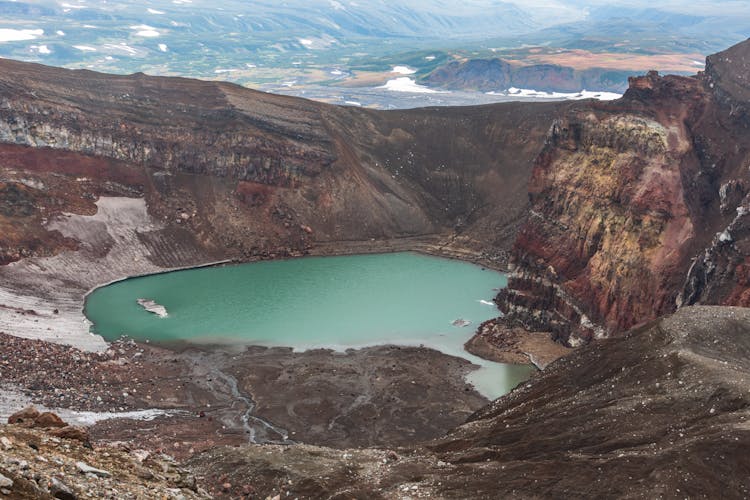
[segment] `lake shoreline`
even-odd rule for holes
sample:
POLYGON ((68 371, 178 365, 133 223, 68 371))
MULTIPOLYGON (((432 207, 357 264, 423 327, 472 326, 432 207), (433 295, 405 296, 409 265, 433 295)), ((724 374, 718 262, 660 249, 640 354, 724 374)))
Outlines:
POLYGON ((489 250, 479 242, 470 238, 446 232, 380 240, 313 242, 306 251, 289 253, 287 249, 239 258, 228 249, 209 249, 195 240, 175 236, 164 222, 150 215, 145 198, 103 197, 96 202, 97 210, 94 215, 65 214, 49 221, 48 228, 80 242, 80 249, 64 251, 56 255, 28 258, 0 267, 0 330, 23 338, 40 339, 55 343, 74 346, 89 351, 105 351, 109 345, 100 337, 90 333, 90 324, 83 313, 86 297, 91 291, 109 283, 140 276, 208 266, 262 261, 305 256, 331 256, 409 251, 474 263, 495 270, 504 271, 507 255, 501 250, 489 250), (143 238, 142 233, 164 239, 165 245, 156 249, 143 238), (104 247, 101 233, 116 236, 104 247))
MULTIPOLYGON (((0 366, 0 373, 8 395, 23 393, 25 400, 9 397, 6 412, 27 401, 53 408, 115 413, 153 409, 186 412, 157 418, 146 423, 130 419, 116 419, 98 423, 90 429, 95 439, 132 441, 150 449, 162 449, 181 457, 216 445, 247 443, 231 394, 209 372, 213 367, 222 366, 241 354, 254 358, 253 365, 264 367, 258 376, 234 366, 226 372, 242 384, 242 377, 248 378, 243 394, 257 400, 259 415, 282 419, 283 409, 322 388, 319 398, 336 402, 337 414, 327 416, 327 424, 315 428, 325 430, 332 421, 338 435, 326 437, 317 430, 316 442, 351 444, 357 436, 346 429, 361 428, 368 444, 397 442, 399 433, 414 442, 437 436, 463 422, 467 416, 488 402, 464 380, 473 367, 468 361, 425 348, 381 346, 353 350, 344 354, 320 350, 296 353, 284 348, 211 349, 196 360, 194 352, 209 348, 190 346, 190 355, 147 343, 109 342, 89 333, 83 310, 86 294, 108 282, 178 270, 257 261, 265 259, 222 259, 226 255, 203 253, 192 247, 180 250, 182 266, 163 267, 157 263, 171 261, 162 255, 158 261, 136 234, 163 230, 160 222, 150 217, 144 199, 102 197, 95 216, 70 215, 55 221, 53 228, 90 246, 55 256, 26 259, 1 268, 0 305, 0 338, 9 345, 2 352, 16 360, 30 361, 0 366), (103 255, 92 235, 103 231, 119 236, 103 255), (361 392, 353 392, 347 370, 354 370, 361 392), (285 376, 271 376, 282 363, 289 363, 285 376), (372 426, 373 416, 384 425, 372 426), (305 386, 308 380, 316 380, 316 386, 305 386), (273 383, 289 384, 284 389, 273 383), (420 418, 417 426, 412 417, 420 418)), ((460 241, 442 234, 392 240, 318 243, 307 253, 313 257, 407 251, 477 263, 495 271, 504 267, 460 241)), ((309 403, 297 406, 285 419, 310 419, 322 415, 318 407, 309 403)), ((291 422, 290 439, 305 442, 306 426, 291 422)))
MULTIPOLYGON (((321 349, 294 354, 291 349, 250 347, 245 350, 189 347, 180 353, 151 344, 141 344, 127 340, 114 343, 105 353, 92 353, 35 340, 27 340, 0 334, 2 352, 23 362, 13 365, 0 365, 0 415, 8 415, 31 403, 55 410, 63 408, 66 415, 82 414, 96 422, 88 428, 95 442, 125 441, 138 448, 165 451, 181 459, 217 445, 231 445, 251 442, 241 420, 247 408, 238 400, 238 395, 254 403, 252 415, 284 431, 290 442, 340 447, 365 446, 399 446, 437 438, 489 402, 463 381, 464 374, 473 368, 468 361, 425 348, 382 346, 337 353, 321 349), (154 413, 149 420, 126 417, 154 413), (93 419, 121 414, 125 418, 93 419)), ((255 442, 279 442, 279 436, 255 426, 255 442)))
POLYGON ((201 268, 174 273, 160 273, 107 285, 86 296, 85 314, 107 341, 116 340, 123 331, 138 342, 147 340, 161 344, 184 340, 194 345, 261 346, 292 347, 295 352, 319 349, 331 349, 337 352, 387 345, 425 347, 465 359, 480 366, 467 379, 486 397, 493 399, 507 392, 506 384, 513 385, 525 375, 520 367, 502 366, 474 356, 462 347, 478 324, 496 315, 491 299, 496 288, 503 286, 504 278, 501 273, 463 261, 421 252, 405 252, 397 252, 306 257, 244 264, 226 263, 211 271, 201 268), (163 305, 164 324, 152 315, 142 315, 132 302, 145 303, 144 296, 163 305), (291 315, 281 304, 297 303, 291 315), (325 296, 325 300, 298 300, 318 295, 325 296))

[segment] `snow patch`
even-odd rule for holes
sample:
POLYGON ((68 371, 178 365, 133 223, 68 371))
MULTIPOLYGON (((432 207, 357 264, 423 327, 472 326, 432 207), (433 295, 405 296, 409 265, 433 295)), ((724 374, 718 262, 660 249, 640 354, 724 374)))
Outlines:
POLYGON ((97 51, 98 50, 94 47, 89 46, 85 45, 74 45, 73 47, 81 51, 88 52, 86 51, 93 52, 97 51))
POLYGON ((353 101, 347 100, 348 101, 344 101, 344 103, 345 105, 361 107, 362 105, 361 103, 357 101, 353 101))
POLYGON ((152 8, 148 8, 147 11, 148 13, 158 15, 162 15, 166 13, 163 11, 157 10, 152 8))
POLYGON ((558 99, 575 100, 594 98, 600 100, 613 100, 621 98, 623 94, 601 91, 590 91, 584 90, 574 93, 550 92, 546 92, 529 89, 522 89, 511 87, 506 90, 498 92, 487 92, 486 95, 500 95, 513 97, 558 99))
POLYGON ((135 301, 143 308, 143 309, 162 318, 166 318, 170 316, 165 306, 159 304, 153 300, 145 298, 140 298, 135 301))
POLYGON ((306 47, 308 47, 312 46, 313 42, 312 40, 308 39, 301 38, 297 40, 300 44, 306 47))
POLYGON ((131 55, 135 55, 139 52, 135 48, 128 46, 126 43, 122 42, 119 44, 106 44, 102 47, 105 49, 124 52, 131 55))
POLYGON ((30 49, 39 53, 40 54, 51 54, 51 50, 49 49, 47 45, 41 45, 32 45, 31 44, 30 49))
POLYGON ((168 48, 166 44, 161 43, 157 45, 159 46, 158 47, 161 52, 167 52, 168 50, 168 48))
POLYGON ((0 28, 0 42, 18 41, 33 40, 44 34, 44 29, 22 29, 0 28))
POLYGON ((414 79, 407 77, 399 77, 399 78, 388 80, 386 84, 377 88, 393 91, 401 92, 422 93, 449 93, 445 91, 438 91, 416 83, 414 79))
POLYGON ((134 35, 144 37, 159 37, 160 33, 153 27, 146 25, 138 25, 134 26, 129 27, 137 32, 134 35))
POLYGON ((111 419, 127 419, 143 421, 150 421, 162 416, 168 416, 183 413, 175 410, 147 409, 143 410, 120 412, 97 412, 83 411, 57 410, 56 413, 69 423, 76 425, 87 426, 95 425, 98 422, 111 419))
POLYGON ((40 411, 50 411, 55 413, 68 423, 74 425, 90 426, 102 421, 116 418, 146 421, 150 421, 162 416, 185 414, 186 412, 181 410, 149 409, 119 412, 105 412, 77 411, 61 408, 48 407, 33 403, 31 399, 19 390, 11 387, 0 387, 0 421, 4 421, 13 413, 19 409, 33 404, 40 411))
POLYGON ((397 65, 392 68, 392 73, 395 73, 403 75, 408 75, 415 74, 416 72, 417 71, 406 66, 401 65, 397 65))

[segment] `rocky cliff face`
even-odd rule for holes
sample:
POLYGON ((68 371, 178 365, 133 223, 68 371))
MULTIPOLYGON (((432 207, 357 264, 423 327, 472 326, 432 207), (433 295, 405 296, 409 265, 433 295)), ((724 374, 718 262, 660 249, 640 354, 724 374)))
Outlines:
POLYGON ((582 90, 622 92, 627 89, 629 72, 597 68, 578 70, 571 67, 549 64, 518 65, 499 59, 471 59, 466 61, 454 61, 438 68, 425 78, 426 83, 433 86, 452 89, 473 89, 481 91, 501 91, 512 87, 549 92, 578 92, 582 90))
POLYGON ((674 310, 678 306, 695 303, 747 305, 747 223, 750 138, 747 115, 750 41, 709 58, 706 74, 695 78, 650 75, 632 79, 623 100, 570 110, 552 126, 529 183, 531 213, 514 246, 509 287, 498 296, 499 305, 511 322, 550 332, 570 346, 624 330, 674 310))
MULTIPOLYGON (((516 224, 526 203, 522 194, 532 162, 556 105, 516 106, 383 113, 337 108, 305 100, 260 93, 227 84, 184 79, 157 78, 144 75, 118 76, 60 69, 0 60, 0 139, 9 183, 19 184, 22 171, 55 175, 84 177, 95 186, 84 195, 95 197, 105 190, 101 183, 117 184, 111 191, 148 198, 150 212, 159 218, 190 227, 202 243, 222 249, 233 248, 232 254, 240 258, 273 253, 303 252, 316 242, 452 234, 482 219, 497 227, 493 209, 502 206, 506 224, 516 224), (492 187, 502 190, 503 196, 495 199, 492 187), (517 138, 517 126, 525 132, 517 138)), ((13 236, 2 242, 6 262, 33 253, 35 235, 13 236)), ((31 177, 23 189, 39 194, 50 187, 31 177)), ((499 238, 487 231, 476 231, 471 234, 494 246, 499 238)), ((19 207, 4 211, 14 217, 9 210, 25 210, 23 217, 32 217, 32 206, 19 200, 19 207)), ((495 254, 508 247, 511 240, 506 233, 495 254)), ((60 209, 74 202, 59 201, 60 209)))

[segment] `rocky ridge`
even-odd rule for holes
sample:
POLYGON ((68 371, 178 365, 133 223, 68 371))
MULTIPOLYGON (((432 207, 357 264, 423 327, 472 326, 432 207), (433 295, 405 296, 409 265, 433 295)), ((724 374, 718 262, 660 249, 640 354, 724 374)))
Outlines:
MULTIPOLYGON (((4 78, 0 79, 0 140, 7 144, 0 156, 11 172, 69 174, 90 185, 83 195, 96 197, 104 189, 148 199, 150 215, 189 227, 204 245, 221 236, 211 248, 242 250, 232 254, 246 258, 261 253, 257 240, 267 239, 266 252, 285 246, 300 251, 319 241, 364 240, 451 233, 489 215, 491 188, 501 189, 512 201, 502 207, 520 218, 514 186, 523 191, 531 161, 549 124, 549 114, 558 104, 521 105, 514 103, 493 107, 382 112, 330 106, 306 100, 261 93, 230 84, 142 75, 115 76, 2 60, 4 78), (511 122, 526 133, 519 137, 503 124, 511 122), (197 179, 210 184, 211 190, 197 188, 197 179), (259 235, 241 228, 249 223, 259 235)), ((42 180, 24 179, 28 191, 49 189, 42 180)), ((59 200, 57 213, 74 200, 59 200)), ((22 205, 31 216, 32 203, 22 205)), ((485 236, 493 244, 498 236, 485 236)))

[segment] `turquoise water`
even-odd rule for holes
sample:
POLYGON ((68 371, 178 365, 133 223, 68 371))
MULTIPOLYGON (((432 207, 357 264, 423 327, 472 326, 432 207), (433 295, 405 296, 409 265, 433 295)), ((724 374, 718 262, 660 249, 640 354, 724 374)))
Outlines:
POLYGON ((530 367, 486 362, 463 351, 463 343, 470 338, 479 323, 499 314, 491 301, 497 289, 506 285, 505 275, 463 262, 409 253, 316 257, 187 270, 130 279, 97 289, 87 299, 85 314, 93 323, 92 330, 110 341, 126 335, 135 339, 161 342, 180 341, 292 347, 299 350, 321 347, 338 349, 386 344, 422 345, 471 360, 482 367, 467 378, 487 397, 498 397, 529 376, 530 367), (146 310, 137 303, 137 299, 150 299, 166 308, 168 316, 163 318, 146 310), (471 320, 471 325, 461 328, 451 323, 458 319, 471 320))

